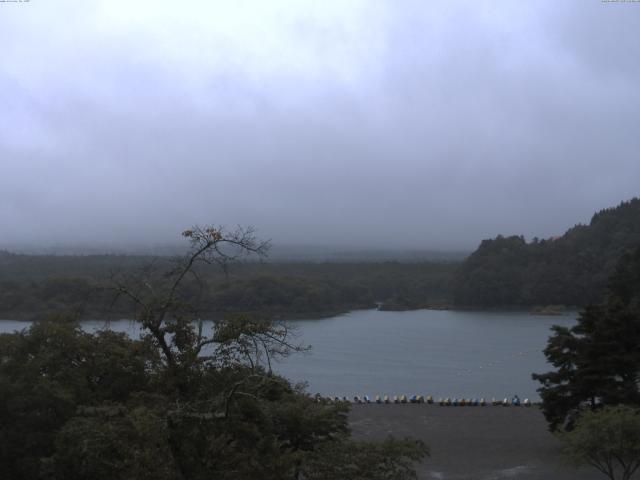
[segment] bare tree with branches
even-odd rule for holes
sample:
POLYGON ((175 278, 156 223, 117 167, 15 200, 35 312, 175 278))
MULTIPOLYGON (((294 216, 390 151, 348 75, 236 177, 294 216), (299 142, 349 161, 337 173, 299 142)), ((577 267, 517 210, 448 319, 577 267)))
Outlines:
POLYGON ((253 369, 264 363, 270 374, 272 357, 285 355, 304 349, 294 343, 292 331, 286 324, 265 320, 253 320, 242 316, 217 322, 211 335, 204 332, 204 324, 195 305, 185 299, 183 288, 188 279, 193 278, 202 288, 203 282, 196 268, 202 264, 219 266, 226 274, 231 263, 245 257, 254 256, 260 258, 266 256, 270 242, 258 240, 253 229, 238 227, 230 232, 221 226, 195 226, 182 232, 182 236, 189 241, 190 247, 185 255, 172 259, 169 264, 160 260, 153 261, 134 274, 112 276, 112 286, 117 298, 125 297, 135 305, 135 319, 140 323, 143 330, 160 350, 168 366, 172 368, 198 361, 245 362, 253 369), (209 356, 203 353, 213 344, 218 345, 209 356))

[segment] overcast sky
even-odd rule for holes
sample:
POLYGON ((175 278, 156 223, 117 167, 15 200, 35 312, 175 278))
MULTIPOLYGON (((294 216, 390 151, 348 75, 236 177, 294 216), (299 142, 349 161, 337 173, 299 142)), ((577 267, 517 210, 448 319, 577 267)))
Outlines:
POLYGON ((252 225, 277 244, 352 245, 403 248, 474 248, 481 240, 501 233, 544 237, 560 234, 577 222, 588 222, 593 212, 640 194, 640 3, 614 3, 597 0, 557 1, 315 1, 92 1, 32 0, 27 3, 0 3, 0 245, 45 245, 126 242, 173 243, 181 230, 195 223, 252 225))

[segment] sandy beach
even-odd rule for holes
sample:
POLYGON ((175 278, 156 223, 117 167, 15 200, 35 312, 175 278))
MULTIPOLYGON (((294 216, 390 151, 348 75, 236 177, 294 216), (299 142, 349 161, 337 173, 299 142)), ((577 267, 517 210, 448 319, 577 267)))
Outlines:
POLYGON ((560 443, 548 430, 543 416, 538 407, 445 407, 423 404, 368 404, 351 406, 350 423, 355 438, 371 440, 382 439, 390 435, 397 437, 410 436, 424 440, 431 449, 431 455, 418 469, 418 478, 422 480, 432 479, 445 480, 488 480, 511 479, 536 480, 596 480, 605 478, 598 472, 589 468, 578 470, 564 464, 560 455, 560 443))

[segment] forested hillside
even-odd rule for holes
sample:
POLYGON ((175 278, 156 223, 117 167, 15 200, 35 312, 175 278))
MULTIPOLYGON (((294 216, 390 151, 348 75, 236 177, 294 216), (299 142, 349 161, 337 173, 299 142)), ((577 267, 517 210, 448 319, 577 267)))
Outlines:
POLYGON ((593 216, 589 225, 578 225, 568 230, 562 237, 528 242, 521 236, 499 236, 492 240, 484 240, 476 251, 463 262, 455 276, 454 283, 454 303, 459 306, 476 306, 485 307, 551 305, 556 304, 580 306, 601 300, 606 288, 607 278, 612 274, 617 262, 623 254, 640 245, 640 198, 634 198, 615 207, 602 210, 593 216))
MULTIPOLYGON (((375 307, 376 302, 383 302, 395 308, 417 308, 451 303, 451 280, 457 264, 444 262, 312 263, 306 262, 274 263, 249 262, 234 264, 227 277, 216 268, 203 266, 199 271, 200 282, 193 281, 185 285, 185 293, 204 316, 216 317, 227 313, 258 312, 262 315, 273 315, 294 318, 329 315, 355 309, 375 307)), ((146 265, 155 263, 157 267, 171 261, 166 257, 157 258, 142 256, 99 255, 84 256, 17 255, 0 251, 0 318, 29 319, 50 311, 77 313, 83 318, 102 318, 106 314, 119 319, 130 315, 133 307, 125 302, 113 303, 114 292, 109 290, 111 274, 119 272, 125 274, 137 272, 146 265)))

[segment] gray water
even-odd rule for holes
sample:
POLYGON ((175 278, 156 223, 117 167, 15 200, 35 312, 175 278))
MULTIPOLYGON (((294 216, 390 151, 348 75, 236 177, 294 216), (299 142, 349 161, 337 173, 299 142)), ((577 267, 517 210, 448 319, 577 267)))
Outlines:
POLYGON ((554 324, 569 326, 575 323, 576 314, 558 317, 531 315, 524 312, 496 312, 423 310, 400 312, 387 312, 372 310, 362 310, 324 320, 307 320, 291 322, 299 328, 302 342, 311 344, 313 348, 310 354, 289 359, 278 366, 279 371, 294 381, 308 380, 310 391, 330 395, 409 395, 416 394, 440 396, 500 398, 517 394, 522 398, 539 399, 536 389, 540 385, 531 379, 531 372, 542 373, 551 369, 542 353, 554 324))
MULTIPOLYGON (((501 398, 517 394, 522 398, 539 399, 536 390, 538 384, 531 379, 531 372, 545 372, 551 369, 542 353, 553 324, 569 326, 575 323, 576 314, 559 317, 538 316, 517 312, 446 311, 424 310, 401 312, 385 312, 374 310, 362 310, 326 319, 300 320, 291 322, 297 329, 300 343, 313 345, 309 353, 295 355, 276 364, 274 368, 294 382, 307 381, 309 392, 335 396, 420 394, 432 396, 501 398)), ((137 336, 139 330, 136 324, 123 320, 109 323, 110 328, 137 336)), ((0 321, 0 333, 28 327, 25 322, 0 321)), ((106 327, 103 321, 83 322, 84 329, 91 331, 106 327)))

